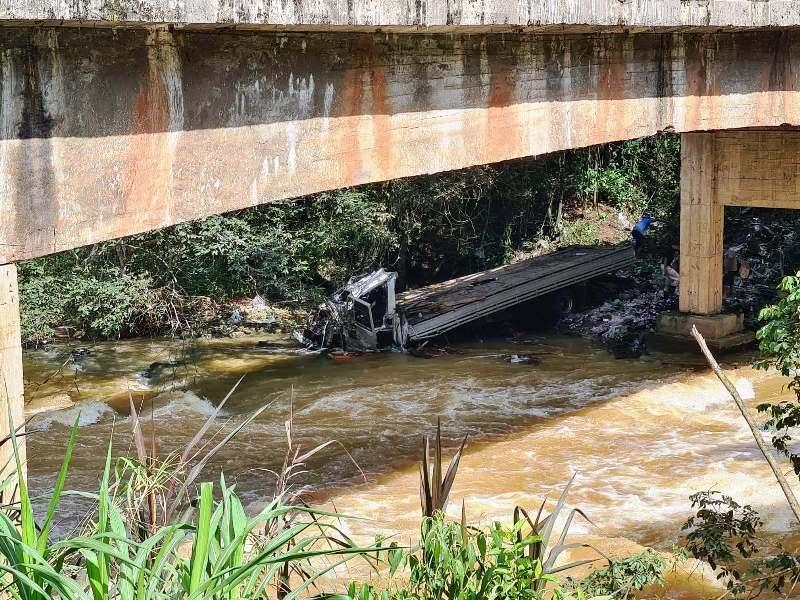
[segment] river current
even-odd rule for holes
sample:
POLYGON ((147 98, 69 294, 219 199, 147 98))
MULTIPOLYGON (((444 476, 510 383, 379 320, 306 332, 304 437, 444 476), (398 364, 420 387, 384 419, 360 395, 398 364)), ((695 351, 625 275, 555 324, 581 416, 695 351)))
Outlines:
MULTIPOLYGON (((279 338, 268 339, 267 347, 257 347, 253 338, 196 342, 188 346, 176 342, 145 340, 98 344, 76 361, 63 348, 28 352, 25 359, 26 390, 34 416, 27 443, 31 488, 45 500, 58 470, 70 424, 77 418, 81 425, 67 487, 95 490, 111 434, 117 454, 130 451, 129 393, 142 410, 145 433, 163 453, 182 448, 242 374, 247 375, 217 420, 223 431, 266 403, 270 407, 242 431, 209 465, 207 476, 215 478, 221 468, 248 503, 256 504, 272 493, 273 471, 282 463, 286 446, 286 420, 293 414, 294 443, 308 449, 332 439, 337 442, 313 458, 301 484, 311 485, 316 502, 333 503, 338 511, 366 518, 349 526, 355 535, 380 532, 404 539, 412 537, 419 522, 418 463, 421 436, 432 433, 440 417, 448 451, 468 434, 467 448, 453 490, 450 512, 460 514, 462 499, 471 522, 510 521, 515 504, 536 510, 544 497, 556 498, 567 481, 577 473, 569 501, 589 514, 595 525, 580 523, 571 531, 600 540, 610 551, 636 549, 640 544, 667 550, 680 539, 680 526, 691 513, 689 494, 702 490, 717 489, 759 509, 769 531, 782 536, 792 534, 792 521, 781 492, 727 393, 697 356, 649 355, 637 360, 618 360, 586 339, 546 335, 523 340, 460 344, 452 354, 428 360, 395 353, 370 355, 347 361, 300 354, 279 338), (538 364, 508 363, 506 355, 534 353, 538 364)), ((728 357, 725 367, 751 405, 786 395, 782 377, 748 368, 749 355, 728 357)), ((60 531, 76 526, 87 507, 73 501, 60 514, 60 531)), ((701 597, 700 583, 682 580, 669 598, 701 597)))

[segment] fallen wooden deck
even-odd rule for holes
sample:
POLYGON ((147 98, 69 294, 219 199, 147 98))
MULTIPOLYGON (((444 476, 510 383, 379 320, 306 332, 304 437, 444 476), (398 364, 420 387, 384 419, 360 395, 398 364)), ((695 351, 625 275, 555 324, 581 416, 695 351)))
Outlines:
POLYGON ((422 288, 407 291, 397 296, 397 312, 402 318, 406 341, 419 341, 439 335, 467 323, 543 295, 631 265, 636 260, 632 244, 624 243, 613 246, 591 247, 572 247, 549 254, 422 288))

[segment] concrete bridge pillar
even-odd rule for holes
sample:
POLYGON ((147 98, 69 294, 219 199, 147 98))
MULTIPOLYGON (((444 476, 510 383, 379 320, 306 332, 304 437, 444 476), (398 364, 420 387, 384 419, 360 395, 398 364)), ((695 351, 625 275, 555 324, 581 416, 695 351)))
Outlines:
POLYGON ((712 347, 721 350, 741 345, 754 339, 750 332, 744 332, 742 315, 722 313, 723 248, 724 206, 800 209, 800 168, 797 157, 800 152, 800 132, 795 128, 738 130, 682 134, 681 139, 680 297, 679 312, 660 315, 656 339, 685 339, 693 325, 697 326, 712 347))
MULTIPOLYGON (((11 421, 20 435, 20 428, 24 421, 24 394, 18 284, 17 279, 17 270, 15 264, 0 265, 0 440, 9 434, 11 421)), ((0 446, 0 480, 13 468, 9 468, 13 460, 13 450, 10 442, 0 446)), ((24 438, 18 438, 18 445, 23 465, 25 461, 25 449, 24 438)))
POLYGON ((683 134, 681 140, 681 203, 680 226, 680 272, 681 276, 679 308, 681 312, 699 315, 715 315, 720 313, 722 308, 722 277, 724 208, 717 195, 714 143, 713 134, 683 134))

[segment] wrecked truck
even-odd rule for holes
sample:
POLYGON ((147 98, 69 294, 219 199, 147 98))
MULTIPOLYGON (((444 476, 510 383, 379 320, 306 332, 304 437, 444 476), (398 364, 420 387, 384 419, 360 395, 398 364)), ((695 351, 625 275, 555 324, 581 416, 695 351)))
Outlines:
POLYGON ((577 246, 417 289, 396 294, 397 273, 381 269, 353 277, 318 308, 304 331, 294 334, 298 341, 307 347, 319 349, 341 348, 347 351, 373 351, 394 348, 404 350, 409 346, 443 334, 455 328, 530 300, 627 267, 635 262, 635 252, 630 242, 609 246, 577 246))
POLYGON ((340 348, 348 350, 363 351, 388 349, 394 344, 402 346, 402 340, 394 340, 394 325, 396 305, 395 286, 398 274, 382 268, 373 272, 353 277, 318 307, 316 312, 312 315, 306 328, 302 333, 295 332, 296 339, 305 346, 320 349, 340 348))

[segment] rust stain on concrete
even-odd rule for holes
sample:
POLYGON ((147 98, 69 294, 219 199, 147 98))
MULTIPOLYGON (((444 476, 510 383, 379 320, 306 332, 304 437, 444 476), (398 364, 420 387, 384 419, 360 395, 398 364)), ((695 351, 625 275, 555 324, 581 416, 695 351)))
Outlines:
POLYGON ((122 203, 117 213, 144 220, 149 226, 154 227, 161 225, 159 215, 162 211, 171 177, 170 170, 171 165, 169 144, 167 131, 169 124, 169 103, 165 86, 159 71, 158 58, 154 48, 150 47, 148 52, 149 68, 147 76, 142 82, 140 91, 135 100, 133 109, 131 139, 126 158, 123 165, 122 194, 122 203))
POLYGON ((588 137, 592 144, 602 143, 614 129, 627 129, 626 125, 631 119, 635 119, 638 115, 626 114, 620 100, 624 100, 627 83, 627 72, 623 46, 625 41, 623 38, 601 38, 597 43, 596 63, 599 67, 598 81, 596 94, 597 102, 596 120, 588 137))
POLYGON ((715 93, 714 51, 715 37, 704 34, 690 36, 686 39, 684 48, 685 54, 686 91, 684 101, 684 127, 688 130, 701 129, 704 122, 714 122, 717 117, 715 108, 708 98, 715 93))
POLYGON ((792 71, 791 56, 792 49, 789 32, 777 31, 769 34, 770 41, 763 46, 769 54, 761 72, 761 81, 759 88, 767 92, 758 96, 756 103, 756 109, 759 113, 777 116, 782 115, 797 115, 797 102, 792 93, 781 93, 789 90, 796 89, 792 71))
POLYGON ((515 104, 515 72, 519 48, 510 43, 501 42, 500 48, 491 49, 488 57, 489 71, 489 82, 488 105, 486 115, 487 155, 493 161, 504 160, 524 151, 526 131, 519 119, 515 104))
POLYGON ((337 129, 331 140, 341 161, 343 178, 347 185, 355 185, 359 180, 362 170, 360 128, 364 86, 363 79, 366 72, 360 68, 347 69, 344 74, 340 96, 341 100, 340 111, 344 119, 348 117, 353 127, 337 129))
POLYGON ((373 63, 370 72, 370 84, 372 100, 371 112, 373 123, 373 141, 375 152, 376 164, 378 169, 377 178, 382 179, 390 179, 395 171, 394 154, 394 147, 391 120, 391 107, 388 98, 386 76, 384 70, 373 63))
POLYGON ((365 176, 370 180, 391 179, 395 170, 391 116, 391 111, 385 67, 380 64, 375 38, 371 35, 354 39, 351 49, 353 65, 345 71, 338 115, 350 116, 355 127, 344 131, 335 142, 342 160, 345 179, 348 185, 355 185, 364 181, 365 176))
POLYGON ((21 152, 16 162, 18 177, 27 183, 25 189, 33 192, 28 197, 27 210, 17 212, 17 230, 26 247, 41 247, 55 252, 55 238, 60 219, 59 198, 53 162, 53 137, 54 120, 47 107, 45 89, 49 82, 46 78, 52 58, 34 42, 29 47, 22 50, 22 110, 17 134, 20 139, 31 140, 27 151, 21 152))
POLYGON ((464 167, 649 134, 666 123, 681 131, 779 125, 798 121, 798 33, 789 31, 768 35, 750 32, 586 35, 576 34, 420 34, 411 36, 359 33, 180 33, 171 44, 166 34, 145 45, 144 34, 130 35, 106 30, 59 30, 63 93, 55 94, 49 82, 51 70, 41 58, 25 64, 24 49, 32 45, 34 29, 10 28, 0 31, 3 68, 2 96, 11 108, 0 115, 7 144, 1 161, 5 194, 0 199, 0 211, 14 216, 0 228, 0 264, 260 203, 367 182, 464 167), (294 95, 274 83, 293 73, 310 84, 294 95), (57 96, 57 132, 46 128, 57 96), (28 216, 40 206, 41 228, 28 216), (296 172, 288 166, 296 143, 296 172), (236 89, 249 90, 246 95, 229 93, 236 89), (765 51, 764 39, 775 47, 765 51))
POLYGON ((659 51, 657 59, 658 63, 658 67, 656 83, 656 95, 659 99, 656 117, 659 127, 669 127, 673 126, 675 116, 674 105, 672 101, 672 96, 674 92, 674 74, 673 70, 674 58, 673 35, 666 34, 661 37, 659 51))

